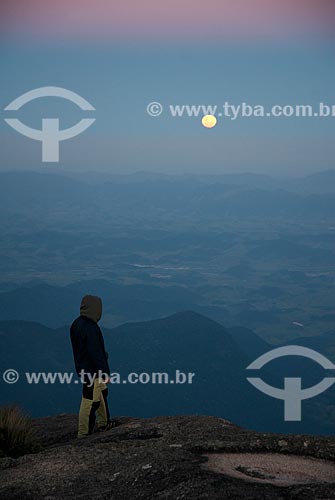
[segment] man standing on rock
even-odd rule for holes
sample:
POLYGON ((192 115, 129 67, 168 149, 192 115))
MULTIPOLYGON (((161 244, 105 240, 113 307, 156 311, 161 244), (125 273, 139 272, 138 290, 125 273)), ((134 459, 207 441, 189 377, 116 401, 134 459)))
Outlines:
POLYGON ((76 372, 80 376, 83 385, 81 405, 80 405, 78 429, 78 438, 85 437, 92 433, 97 419, 98 431, 107 430, 110 426, 111 422, 107 403, 108 390, 106 385, 109 379, 110 369, 108 363, 103 336, 98 324, 102 314, 102 302, 99 296, 87 295, 82 298, 80 309, 80 316, 75 320, 71 326, 70 333, 76 372))

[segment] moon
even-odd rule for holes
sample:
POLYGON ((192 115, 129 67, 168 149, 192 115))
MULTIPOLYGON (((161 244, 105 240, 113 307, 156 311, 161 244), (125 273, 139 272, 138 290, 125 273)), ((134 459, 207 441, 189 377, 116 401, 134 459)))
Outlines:
POLYGON ((214 115, 208 114, 202 117, 202 125, 206 128, 211 128, 215 127, 217 123, 217 119, 214 115))

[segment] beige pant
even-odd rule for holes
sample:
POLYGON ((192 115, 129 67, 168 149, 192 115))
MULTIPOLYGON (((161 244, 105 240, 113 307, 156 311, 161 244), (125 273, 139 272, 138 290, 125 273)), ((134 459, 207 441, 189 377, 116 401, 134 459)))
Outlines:
POLYGON ((104 427, 108 424, 108 419, 105 401, 103 394, 103 391, 107 391, 107 386, 100 380, 96 378, 92 387, 83 386, 83 394, 79 411, 78 434, 78 438, 84 437, 92 433, 96 420, 98 427, 104 427))

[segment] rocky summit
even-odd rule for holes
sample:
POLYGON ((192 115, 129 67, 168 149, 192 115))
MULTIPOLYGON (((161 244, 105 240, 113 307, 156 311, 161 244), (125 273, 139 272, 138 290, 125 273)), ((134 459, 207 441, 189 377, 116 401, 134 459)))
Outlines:
POLYGON ((159 417, 146 419, 123 417, 117 418, 117 426, 103 433, 95 433, 91 436, 80 440, 76 439, 76 415, 60 415, 34 420, 34 431, 39 448, 36 453, 23 456, 16 459, 7 457, 0 460, 0 499, 5 500, 50 500, 85 499, 114 500, 182 499, 196 500, 201 499, 220 500, 224 499, 301 500, 335 500, 335 438, 298 435, 265 434, 243 429, 221 418, 198 416, 159 417))

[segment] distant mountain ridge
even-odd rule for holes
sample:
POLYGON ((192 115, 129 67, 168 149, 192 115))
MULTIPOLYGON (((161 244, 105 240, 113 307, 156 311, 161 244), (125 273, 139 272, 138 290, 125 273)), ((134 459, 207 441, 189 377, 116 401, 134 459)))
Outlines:
POLYGON ((267 212, 274 215, 295 214, 300 216, 335 215, 335 203, 333 194, 335 194, 334 169, 305 177, 288 179, 252 174, 224 174, 219 176, 189 175, 180 176, 166 175, 162 176, 149 174, 102 177, 100 183, 98 173, 94 183, 84 182, 82 175, 72 176, 32 172, 0 172, 0 206, 2 210, 18 212, 33 207, 51 210, 54 206, 79 207, 86 198, 86 210, 99 207, 100 209, 129 210, 140 206, 144 209, 160 208, 182 211, 186 210, 198 213, 204 210, 208 213, 214 212, 219 209, 225 213, 236 215, 242 214, 260 216, 267 212))

